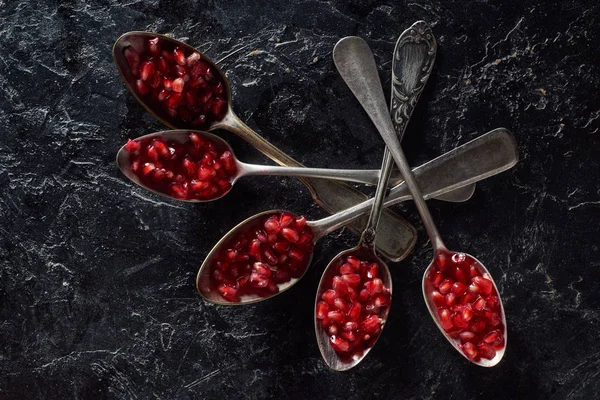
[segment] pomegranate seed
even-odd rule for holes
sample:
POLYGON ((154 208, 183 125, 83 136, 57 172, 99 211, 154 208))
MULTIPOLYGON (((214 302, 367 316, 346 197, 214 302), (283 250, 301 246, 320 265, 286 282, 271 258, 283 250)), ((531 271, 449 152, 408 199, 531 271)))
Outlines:
POLYGON ((468 322, 473 318, 473 313, 471 309, 466 308, 462 311, 461 316, 463 320, 463 321, 468 322))
POLYGON ((237 289, 231 286, 224 284, 223 284, 218 287, 218 289, 220 294, 224 296, 235 296, 237 293, 237 289))
POLYGON ((370 292, 366 289, 362 289, 359 294, 359 296, 360 300, 364 302, 370 298, 370 292))
POLYGON ((151 61, 147 61, 143 63, 142 64, 141 72, 140 74, 140 78, 144 81, 146 81, 150 79, 153 75, 155 71, 155 67, 153 62, 151 61))
POLYGON ((273 217, 271 217, 265 222, 264 226, 267 233, 277 233, 280 231, 280 227, 279 223, 277 219, 273 217))
POLYGON ((456 296, 452 293, 448 293, 445 297, 445 302, 448 307, 449 307, 453 306, 456 302, 456 296))
MULTIPOLYGON (((345 319, 344 314, 342 311, 334 310, 335 311, 330 311, 327 313, 327 317, 333 321, 340 323, 340 324, 345 322, 345 319)), ((335 301, 334 304, 335 306, 335 301)))
POLYGON ((183 78, 179 77, 172 82, 172 90, 175 92, 180 93, 183 91, 185 84, 185 82, 183 78))
POLYGON ((329 304, 333 306, 334 305, 334 301, 338 296, 337 292, 331 289, 327 290, 323 293, 322 298, 324 300, 329 304))
POLYGON ((188 56, 187 59, 187 66, 191 66, 200 60, 201 57, 199 53, 195 52, 188 56))
POLYGON ((182 66, 187 64, 187 60, 185 56, 184 50, 178 47, 178 48, 175 49, 173 56, 174 60, 177 64, 182 66))
POLYGON ((453 326, 451 313, 450 310, 446 309, 441 309, 437 312, 439 313, 440 323, 443 329, 446 331, 450 330, 453 326))
POLYGON ((493 287, 493 283, 489 280, 480 276, 477 276, 471 279, 472 283, 473 284, 477 286, 479 292, 489 295, 492 291, 493 287))
POLYGON ((130 70, 134 76, 137 76, 139 73, 140 56, 138 52, 131 47, 129 47, 124 50, 124 54, 127 60, 130 67, 130 70))
POLYGON ((359 319, 361 313, 362 307, 361 303, 357 302, 355 302, 352 306, 348 314, 348 316, 351 320, 355 321, 359 319))
POLYGON ((286 241, 278 241, 273 245, 273 249, 277 252, 282 253, 284 253, 288 251, 290 247, 290 243, 286 241))
POLYGON ((198 169, 198 179, 205 181, 205 180, 209 180, 215 177, 216 176, 216 172, 213 168, 203 165, 198 169))
POLYGON ((483 338, 483 342, 493 345, 500 343, 501 340, 502 342, 503 336, 499 329, 498 331, 497 329, 490 332, 486 335, 483 338))
POLYGON ((378 264, 374 263, 373 265, 372 263, 368 270, 367 274, 367 278, 369 279, 373 279, 378 277, 378 264))
POLYGON ((473 332, 467 330, 460 332, 459 336, 462 343, 467 342, 473 341, 474 337, 475 339, 475 335, 473 332))
POLYGON ((281 233, 284 238, 289 241, 293 243, 297 242, 299 238, 299 235, 297 231, 291 228, 287 227, 282 229, 281 228, 281 233))
POLYGON ((125 146, 126 150, 131 153, 139 151, 141 145, 137 142, 133 140, 129 139, 126 145, 125 146))
POLYGON ((304 259, 304 253, 298 249, 292 249, 289 253, 289 257, 295 260, 300 260, 304 259))
POLYGON ((340 268, 340 273, 343 275, 349 274, 353 274, 355 271, 354 267, 350 264, 348 263, 344 263, 340 268))
POLYGON ((279 220, 279 224, 283 229, 283 227, 287 227, 294 222, 295 218, 295 216, 289 213, 283 212, 279 220))
POLYGON ((484 298, 480 297, 478 297, 476 301, 473 304, 473 308, 480 311, 484 309, 486 305, 486 301, 484 298))
MULTIPOLYGON (((339 327, 334 323, 333 323, 329 326, 328 330, 328 334, 331 336, 338 335, 339 331, 339 327)), ((328 321, 330 319, 326 317, 328 321)))
POLYGON ((490 346, 483 343, 480 343, 477 347, 478 354, 483 358, 490 360, 493 359, 496 355, 496 351, 490 346))
POLYGON ((157 55, 161 53, 161 51, 158 37, 154 38, 149 40, 149 50, 150 54, 155 55, 157 55))
POLYGON ((187 190, 182 186, 177 184, 172 184, 171 189, 172 195, 178 198, 183 199, 187 198, 188 194, 187 190))
POLYGON ((470 342, 466 342, 463 346, 463 352, 466 354, 469 359, 474 360, 477 356, 478 354, 476 346, 472 343, 470 342))
POLYGON ((381 324, 382 320, 376 315, 369 315, 369 316, 365 318, 363 322, 361 324, 361 330, 367 333, 373 334, 377 333, 380 328, 381 328, 381 324))
POLYGON ((484 331, 486 326, 485 322, 482 320, 476 320, 470 324, 470 330, 476 333, 480 333, 484 331))
POLYGON ((462 268, 463 267, 457 266, 455 269, 455 276, 457 280, 463 284, 465 284, 468 282, 469 278, 462 268))
POLYGON ((448 257, 446 253, 444 252, 438 252, 435 256, 435 260, 436 264, 440 270, 444 271, 448 266, 448 257))
POLYGON ((341 298, 337 298, 335 299, 334 300, 334 305, 338 310, 343 311, 347 311, 349 307, 346 301, 341 298))
POLYGON ((303 216, 298 216, 300 217, 296 217, 295 222, 296 227, 299 229, 303 229, 307 221, 305 217, 303 216))
POLYGON ((434 303, 437 307, 441 307, 445 305, 446 303, 445 297, 438 291, 434 290, 431 295, 432 299, 434 303))
POLYGON ((172 90, 172 80, 168 79, 164 78, 166 79, 163 79, 163 86, 165 90, 170 91, 172 90))
POLYGON ((333 334, 330 338, 330 342, 335 351, 344 353, 348 351, 349 349, 349 343, 345 340, 333 334))
POLYGON ((357 287, 361 284, 361 279, 360 275, 356 274, 345 274, 347 275, 342 275, 342 279, 350 286, 353 287, 357 287))
POLYGON ((500 302, 498 297, 492 295, 488 297, 486 301, 487 306, 492 310, 499 310, 500 308, 500 302))
POLYGON ((465 263, 466 259, 466 255, 463 253, 454 253, 451 257, 451 261, 455 264, 462 265, 465 263))
POLYGON ((376 278, 375 280, 369 281, 364 284, 364 287, 368 290, 370 295, 375 295, 373 294, 381 293, 383 289, 383 283, 380 279, 376 278))
POLYGON ((442 294, 447 294, 451 291, 453 284, 453 282, 447 279, 440 283, 438 290, 442 294))
POLYGON ((150 92, 150 88, 148 84, 146 84, 143 80, 139 79, 137 80, 136 81, 136 90, 137 90, 139 94, 144 95, 148 94, 150 92))
POLYGON ((452 293, 456 296, 462 296, 467 290, 467 289, 466 285, 460 282, 455 282, 452 286, 452 293))
POLYGON ((476 267, 474 266, 470 266, 469 271, 470 278, 473 278, 480 275, 480 274, 476 267))
POLYGON ((434 288, 439 288, 440 285, 444 279, 444 277, 443 273, 440 272, 442 271, 436 271, 431 274, 430 279, 432 282, 434 288))

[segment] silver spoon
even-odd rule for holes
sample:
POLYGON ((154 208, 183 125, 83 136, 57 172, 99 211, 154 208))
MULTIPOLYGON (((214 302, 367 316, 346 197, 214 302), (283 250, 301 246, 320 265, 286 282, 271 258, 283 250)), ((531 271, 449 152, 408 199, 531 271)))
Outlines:
MULTIPOLYGON (((290 167, 248 164, 238 161, 232 149, 226 141, 215 135, 207 132, 187 130, 170 130, 153 133, 139 137, 134 141, 149 143, 154 139, 160 139, 166 143, 173 142, 181 144, 189 142, 189 134, 194 133, 207 141, 211 141, 224 151, 230 151, 236 166, 236 172, 230 182, 232 186, 241 178, 245 176, 260 175, 294 176, 301 177, 324 178, 345 181, 349 181, 370 184, 376 184, 379 176, 379 170, 326 169, 318 168, 290 167)), ((153 187, 146 185, 132 169, 131 160, 131 154, 124 145, 119 150, 116 157, 117 165, 125 176, 138 185, 160 195, 182 201, 191 202, 204 202, 217 200, 227 194, 231 188, 218 197, 207 200, 193 199, 186 200, 177 198, 167 193, 155 190, 153 187)), ((392 182, 397 185, 402 179, 397 172, 392 182)))
MULTIPOLYGON (((510 168, 518 162, 518 156, 515 142, 511 132, 499 127, 419 167, 415 168, 414 172, 417 180, 423 189, 426 198, 432 198, 497 174, 510 168)), ((228 301, 222 297, 213 289, 212 280, 213 267, 218 255, 227 249, 233 239, 266 215, 281 212, 281 210, 273 210, 257 214, 243 221, 234 227, 219 240, 208 254, 198 271, 196 285, 199 292, 207 301, 224 305, 248 304, 268 299, 288 289, 296 283, 301 277, 279 285, 278 292, 265 297, 251 296, 244 296, 237 302, 228 301)), ((374 200, 371 199, 340 212, 319 220, 306 222, 313 234, 313 242, 356 219, 370 210, 374 200)), ((391 189, 384 204, 386 207, 412 198, 404 182, 391 189)), ((307 267, 310 263, 311 256, 305 261, 307 267)))
MULTIPOLYGON (((373 244, 386 186, 394 165, 390 152, 386 148, 383 159, 380 180, 375 195, 374 204, 365 229, 356 247, 342 252, 332 259, 324 271, 318 287, 314 308, 332 309, 333 314, 342 310, 344 317, 350 318, 350 311, 336 309, 335 304, 329 306, 321 299, 325 291, 332 288, 332 278, 340 272, 340 268, 349 256, 355 256, 359 261, 379 264, 379 278, 383 283, 383 290, 389 290, 389 302, 368 318, 379 318, 381 326, 374 328, 376 335, 363 333, 361 325, 346 336, 350 338, 355 337, 351 342, 338 335, 330 335, 327 331, 332 327, 342 335, 341 326, 331 324, 326 330, 322 323, 327 314, 315 312, 315 329, 317 341, 322 357, 328 366, 337 371, 343 371, 352 368, 361 362, 375 344, 385 325, 391 304, 392 284, 389 268, 377 255, 373 244), (345 351, 335 351, 334 344, 340 350, 340 346, 351 347, 345 351), (367 338, 364 342, 359 339, 360 335, 367 338), (352 346, 358 347, 358 353, 352 346)), ((392 59, 392 92, 390 111, 395 123, 394 128, 400 141, 410 120, 411 115, 426 84, 434 64, 436 52, 436 43, 430 28, 425 22, 419 21, 399 35, 392 59)), ((366 303, 354 300, 352 305, 366 303)), ((342 309, 346 307, 346 302, 341 302, 342 309)), ((346 292, 337 294, 346 297, 346 292)), ((365 275, 361 280, 367 280, 365 275)))
MULTIPOLYGON (((460 354, 477 365, 488 367, 495 365, 500 361, 504 354, 507 338, 506 333, 506 321, 501 299, 496 286, 491 275, 484 265, 472 256, 461 253, 450 252, 445 246, 431 216, 416 179, 403 153, 385 105, 385 99, 372 53, 366 42, 358 37, 347 37, 340 40, 336 45, 333 52, 334 62, 341 76, 350 88, 372 120, 384 140, 403 176, 424 223, 434 249, 434 258, 424 273, 423 284, 423 294, 430 313, 437 325, 444 335, 460 354), (452 337, 443 329, 441 317, 434 311, 435 307, 428 284, 427 277, 436 270, 442 261, 454 254, 463 254, 467 261, 475 266, 479 273, 492 283, 499 304, 501 321, 498 327, 502 330, 502 334, 504 346, 496 351, 491 360, 479 358, 476 349, 471 351, 474 344, 469 341, 462 345, 457 337, 452 337), (471 343, 467 351, 467 343, 471 343), (468 357, 466 353, 470 353, 472 357, 468 357)), ((448 331, 453 326, 445 324, 448 331)))

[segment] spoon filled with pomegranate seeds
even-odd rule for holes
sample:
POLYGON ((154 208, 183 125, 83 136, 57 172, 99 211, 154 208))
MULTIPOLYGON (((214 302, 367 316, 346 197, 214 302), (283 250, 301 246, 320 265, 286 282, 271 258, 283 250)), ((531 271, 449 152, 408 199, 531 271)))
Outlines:
MULTIPOLYGON (((341 252, 329 264, 323 274, 317 292, 315 311, 315 328, 318 345, 322 356, 328 366, 337 371, 349 370, 361 362, 376 342, 384 326, 391 303, 392 283, 388 267, 377 255, 373 245, 382 204, 387 185, 394 163, 390 153, 386 148, 383 160, 380 179, 370 217, 357 247, 341 252)), ((390 111, 396 122, 394 126, 399 141, 404 133, 416 104, 428 80, 436 56, 436 43, 430 28, 424 21, 419 21, 402 33, 398 39, 392 58, 392 92, 390 111)))
POLYGON ((480 366, 489 367, 496 365, 504 355, 507 338, 506 320, 502 303, 495 283, 489 272, 482 263, 472 256, 464 253, 451 251, 446 248, 432 218, 422 194, 418 181, 413 174, 402 150, 386 108, 385 101, 373 55, 367 43, 359 37, 347 37, 340 40, 336 45, 333 52, 334 62, 340 74, 375 124, 391 153, 403 176, 423 221, 434 249, 434 259, 424 273, 423 282, 423 295, 430 313, 439 328, 451 344, 468 360, 480 366))
MULTIPOLYGON (((227 194, 238 179, 244 176, 255 175, 270 175, 324 178, 373 184, 378 180, 379 170, 356 170, 289 167, 246 164, 237 160, 230 146, 222 139, 210 133, 199 131, 171 130, 149 134, 128 142, 117 152, 117 163, 124 175, 137 184, 156 193, 184 201, 201 202, 215 200, 227 194)), ((401 180, 396 177, 395 182, 401 180)))
MULTIPOLYGON (((371 199, 341 212, 316 221, 307 221, 305 217, 290 212, 279 210, 266 211, 250 217, 233 228, 212 248, 199 269, 196 283, 198 291, 207 301, 224 305, 248 304, 268 299, 290 288, 304 275, 312 258, 314 246, 320 238, 368 212, 375 200, 371 199)), ((415 169, 414 173, 427 199, 432 198, 464 186, 472 184, 506 170, 515 165, 518 159, 514 137, 506 129, 495 129, 415 169)), ((383 206, 389 206, 412 198, 405 182, 391 188, 383 206)))

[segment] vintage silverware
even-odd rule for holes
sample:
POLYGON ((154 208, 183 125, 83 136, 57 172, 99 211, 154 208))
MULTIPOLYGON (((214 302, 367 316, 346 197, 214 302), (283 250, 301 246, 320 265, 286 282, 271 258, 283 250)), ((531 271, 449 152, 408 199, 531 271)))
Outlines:
POLYGON ((434 251, 434 258, 425 272, 423 280, 423 294, 430 313, 436 324, 456 350, 470 361, 478 365, 487 367, 495 365, 501 360, 504 354, 506 341, 506 320, 500 296, 497 295, 501 312, 501 325, 503 329, 504 346, 495 353, 491 360, 477 358, 477 348, 471 353, 472 342, 468 349, 456 338, 450 336, 446 330, 453 325, 445 325, 446 331, 442 325, 441 316, 436 310, 434 302, 427 292, 427 277, 434 268, 442 268, 451 255, 458 254, 467 259, 473 260, 483 272, 481 274, 487 282, 491 281, 497 294, 499 292, 489 272, 482 263, 473 257, 463 253, 450 252, 445 246, 432 218, 422 194, 419 184, 411 170, 403 153, 385 104, 385 99, 372 53, 366 42, 358 37, 347 37, 340 40, 336 45, 333 52, 334 62, 344 80, 372 119, 391 153, 404 178, 423 221, 432 244, 434 251))

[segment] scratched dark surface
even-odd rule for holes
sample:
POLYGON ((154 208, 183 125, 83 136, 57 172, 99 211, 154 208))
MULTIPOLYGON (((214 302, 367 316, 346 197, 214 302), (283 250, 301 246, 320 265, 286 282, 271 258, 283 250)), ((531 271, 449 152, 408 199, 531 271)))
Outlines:
MULTIPOLYGON (((371 399, 596 399, 600 397, 599 160, 600 100, 599 6, 593 1, 476 1, 326 1, 283 2, 101 1, 0 1, 0 399, 225 399, 371 399), (235 108, 241 117, 267 138, 309 166, 378 168, 384 144, 336 72, 330 55, 335 42, 346 34, 365 37, 374 52, 388 93, 392 49, 399 34, 418 18, 430 22, 440 48, 433 74, 405 138, 405 147, 412 164, 423 162, 498 126, 514 130, 522 159, 515 169, 480 183, 472 200, 461 205, 431 201, 432 212, 449 247, 477 255, 493 273, 504 300, 509 329, 508 351, 499 366, 486 370, 470 364, 448 345, 430 319, 420 293, 420 279, 432 252, 412 204, 394 207, 420 230, 416 249, 404 262, 392 264, 394 299, 388 323, 375 349, 361 365, 346 373, 331 372, 322 361, 314 338, 312 308, 320 270, 333 255, 357 242, 347 231, 331 235, 318 245, 313 267, 295 288, 272 300, 255 306, 227 308, 206 304, 194 290, 195 271, 212 245, 233 224, 257 212, 272 208, 284 208, 316 218, 326 214, 311 202, 306 189, 294 179, 250 178, 241 181, 224 200, 204 205, 179 204, 147 193, 127 182, 114 165, 114 154, 126 139, 164 128, 139 106, 122 84, 111 58, 111 44, 123 32, 136 29, 170 34, 195 46, 219 62, 232 82, 235 108)), ((259 153, 231 134, 222 133, 243 160, 268 163, 259 153)))

